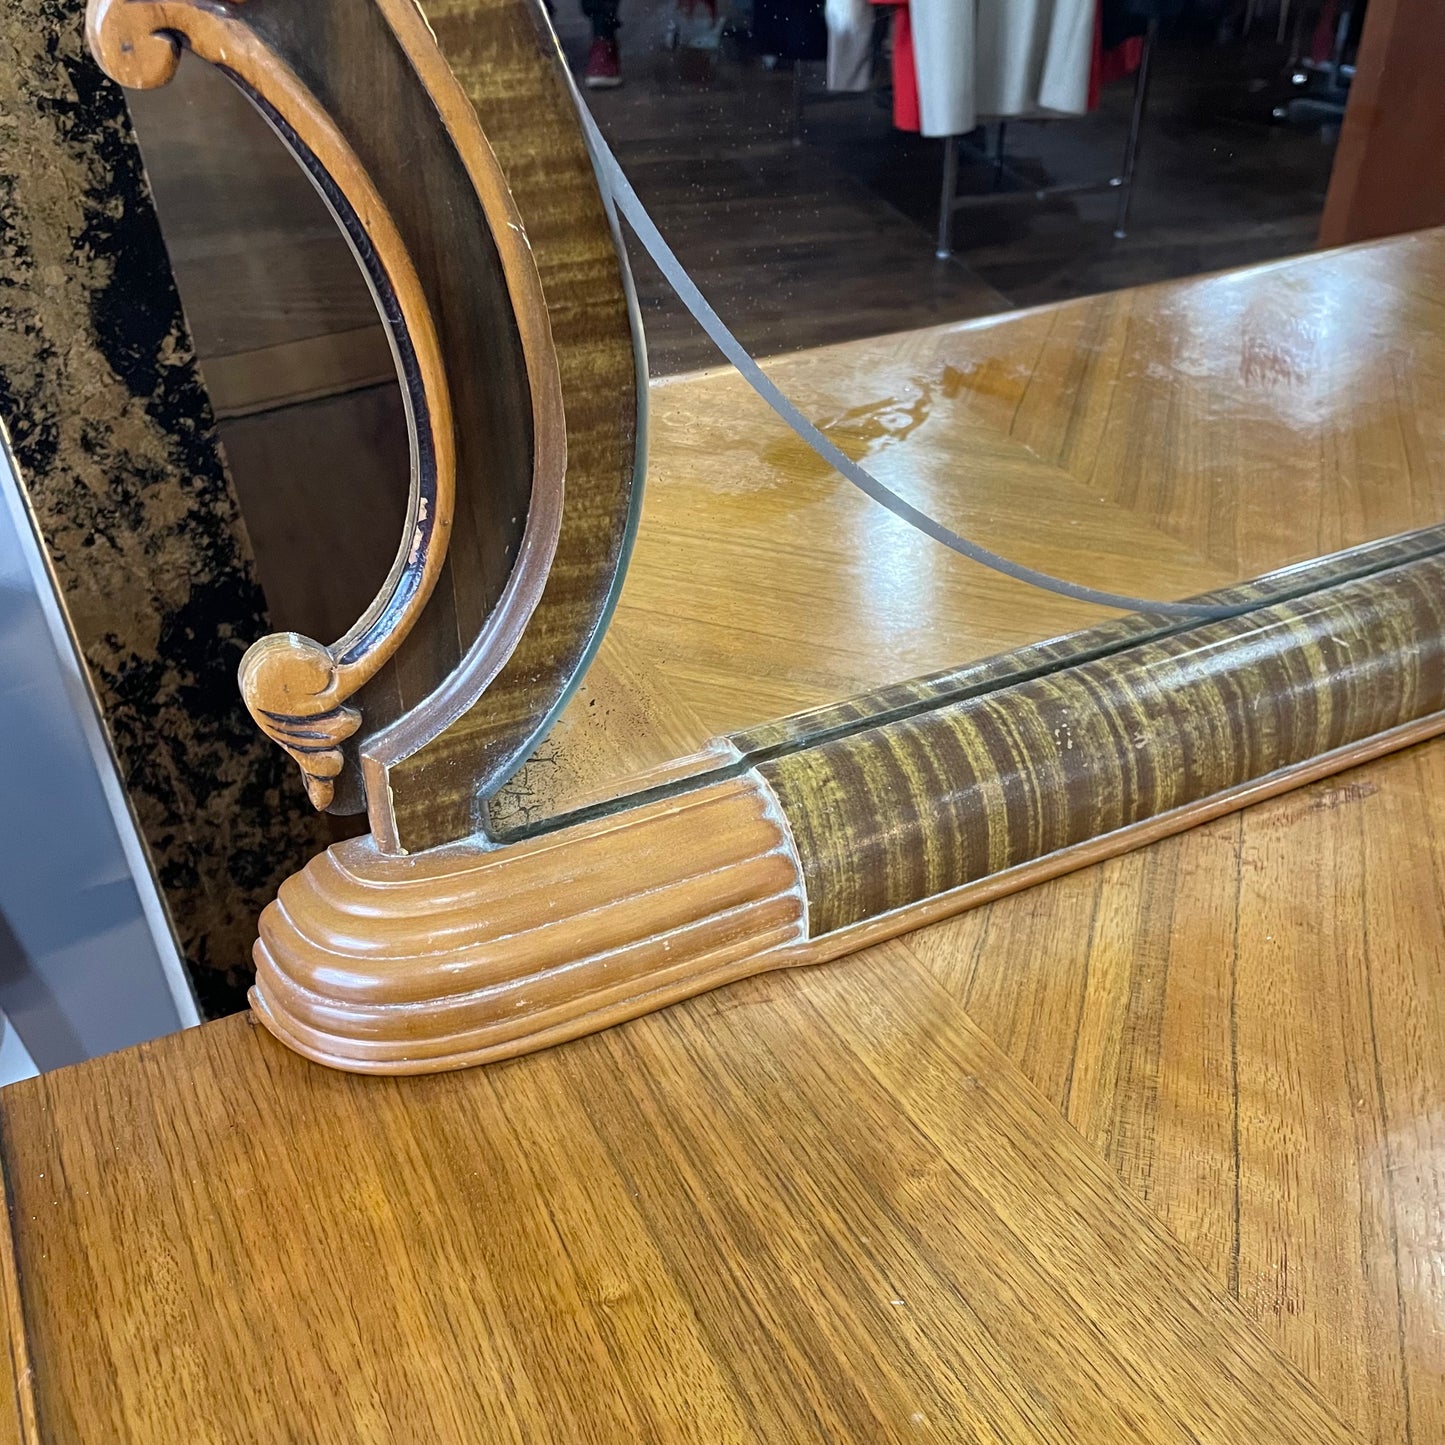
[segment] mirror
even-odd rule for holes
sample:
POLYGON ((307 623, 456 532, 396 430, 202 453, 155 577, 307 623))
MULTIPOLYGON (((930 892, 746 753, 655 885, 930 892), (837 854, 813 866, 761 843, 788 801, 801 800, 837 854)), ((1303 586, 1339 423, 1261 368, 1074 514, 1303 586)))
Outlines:
MULTIPOLYGON (((593 117, 679 263, 770 377, 847 457, 930 518, 1014 563, 1085 588, 1147 600, 1183 599, 1440 522, 1439 437, 1427 425, 1443 356, 1416 324, 1422 299, 1401 249, 1313 258, 1362 31, 1365 5, 1057 4, 1051 32, 1023 34, 1017 13, 979 6, 977 31, 958 31, 956 8, 763 0, 556 0, 549 17, 593 117), (1381 419, 1404 398, 1415 430, 1381 419)), ((652 376, 647 487, 632 565, 612 625, 579 692, 532 759, 490 805, 493 830, 512 835, 633 790, 632 777, 779 718, 1065 636, 1121 613, 961 559, 858 493, 727 366, 632 232, 627 235, 652 376)), ((131 99, 164 224, 278 625, 327 631, 314 617, 355 615, 356 578, 374 578, 391 527, 357 528, 340 547, 319 544, 307 516, 345 494, 368 518, 396 512, 400 415, 369 300, 328 218, 241 100, 188 59, 177 85, 131 99), (301 487, 275 488, 279 457, 306 459, 301 487)))

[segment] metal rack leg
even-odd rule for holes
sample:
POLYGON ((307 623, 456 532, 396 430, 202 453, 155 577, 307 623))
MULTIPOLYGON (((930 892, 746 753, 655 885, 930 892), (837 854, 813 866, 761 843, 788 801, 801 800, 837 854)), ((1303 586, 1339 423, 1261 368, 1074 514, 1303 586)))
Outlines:
POLYGON ((1114 237, 1121 240, 1126 236, 1142 125, 1145 109, 1152 58, 1159 26, 1158 18, 1152 18, 1148 21, 1134 93, 1130 124, 1121 174, 1115 181, 1120 193, 1116 212, 1114 237))
POLYGON ((957 186, 959 155, 959 137, 955 135, 944 138, 943 170, 936 254, 937 259, 949 259, 952 254, 953 224, 957 186))

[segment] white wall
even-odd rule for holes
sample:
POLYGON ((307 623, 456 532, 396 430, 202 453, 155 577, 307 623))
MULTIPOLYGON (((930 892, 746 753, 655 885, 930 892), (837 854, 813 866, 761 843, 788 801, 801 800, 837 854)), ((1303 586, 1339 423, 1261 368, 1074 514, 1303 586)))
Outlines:
MULTIPOLYGON (((7 451, 0 451, 0 1007, 41 1071, 124 1047, 197 1022, 196 1008, 83 672, 53 590, 7 451)), ((6 1057, 0 1041, 0 1071, 6 1057)))

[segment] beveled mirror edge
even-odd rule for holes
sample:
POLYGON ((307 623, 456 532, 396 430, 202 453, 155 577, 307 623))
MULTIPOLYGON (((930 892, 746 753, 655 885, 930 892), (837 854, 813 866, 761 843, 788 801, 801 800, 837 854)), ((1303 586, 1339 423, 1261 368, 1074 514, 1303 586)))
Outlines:
MULTIPOLYGON (((1180 633, 1200 624, 1140 612, 929 674, 897 682, 713 739, 690 757, 672 759, 642 775, 610 781, 552 814, 530 815, 526 824, 487 833, 490 842, 509 844, 548 834, 610 812, 652 802, 710 781, 720 781, 789 754, 1093 660, 1105 658, 1133 646, 1180 633)), ((1242 616, 1277 602, 1300 599, 1343 582, 1363 579, 1413 560, 1445 553, 1445 524, 1401 534, 1280 568, 1245 582, 1187 598, 1205 607, 1254 603, 1242 616)))

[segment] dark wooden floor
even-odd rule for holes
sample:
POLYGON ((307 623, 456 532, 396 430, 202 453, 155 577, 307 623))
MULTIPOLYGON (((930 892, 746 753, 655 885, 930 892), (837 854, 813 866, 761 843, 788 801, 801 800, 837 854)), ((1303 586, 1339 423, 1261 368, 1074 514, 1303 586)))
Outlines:
MULTIPOLYGON (((755 352, 770 353, 1266 261, 1313 248, 1332 161, 1334 135, 1269 123, 1270 101, 1284 55, 1258 30, 1250 43, 1219 44, 1208 34, 1167 34, 1157 50, 1129 235, 1114 239, 1115 195, 1008 201, 959 213, 952 260, 934 259, 942 143, 896 132, 880 94, 808 99, 801 145, 794 140, 792 72, 766 69, 741 46, 726 45, 716 58, 673 54, 662 43, 673 0, 622 0, 625 86, 589 95, 590 107, 663 232, 723 316, 755 352)), ((1010 162, 1031 186, 1106 179, 1119 171, 1134 86, 1129 80, 1105 88, 1098 112, 1076 120, 1009 125, 1010 162)), ((691 369, 717 359, 650 264, 632 248, 655 373, 691 369)), ((589 35, 578 11, 559 0, 557 22, 565 49, 580 67, 589 35)), ((963 169, 961 190, 988 191, 993 170, 982 164, 963 169)), ((810 98, 822 91, 821 66, 804 71, 810 98)))
MULTIPOLYGON (((1279 53, 1174 36, 1160 46, 1130 236, 1112 239, 1112 197, 1012 202, 960 214, 956 256, 934 259, 940 143, 895 133, 877 94, 809 103, 802 143, 793 134, 793 76, 732 43, 714 56, 667 50, 663 37, 673 0, 622 0, 625 86, 588 97, 598 121, 680 259, 751 351, 766 355, 1289 255, 1311 247, 1332 159, 1328 136, 1265 125, 1268 94, 1250 81, 1278 68, 1279 53)), ((406 482, 402 419, 388 352, 360 274, 319 200, 261 121, 219 75, 188 57, 171 87, 130 96, 177 275, 277 623, 329 639, 383 576, 392 542, 341 539, 304 524, 345 495, 354 517, 398 514, 406 482)), ((1109 88, 1098 113, 1076 121, 1010 126, 1010 155, 1032 183, 1106 177, 1118 168, 1132 86, 1109 88)), ((654 375, 713 365, 719 358, 644 256, 634 262, 654 375)), ((559 34, 579 67, 590 35, 572 0, 557 0, 559 34)))

